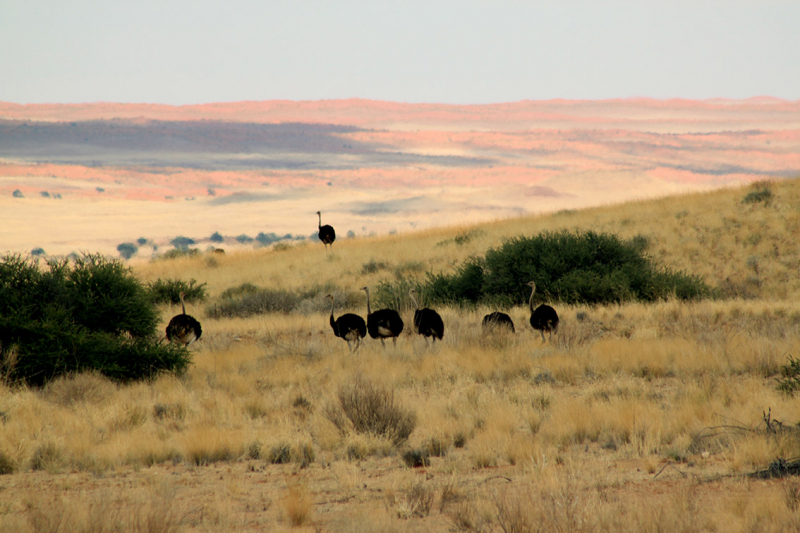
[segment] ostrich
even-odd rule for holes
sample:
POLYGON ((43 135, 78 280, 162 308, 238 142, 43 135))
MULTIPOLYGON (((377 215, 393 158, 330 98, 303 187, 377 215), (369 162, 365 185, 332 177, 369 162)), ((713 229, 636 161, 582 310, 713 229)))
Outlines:
POLYGON ((435 310, 428 308, 420 309, 415 296, 417 290, 411 289, 409 295, 415 307, 414 318, 414 326, 418 334, 423 335, 427 346, 428 342, 428 337, 433 337, 433 344, 437 339, 442 340, 444 331, 444 325, 440 316, 435 310))
POLYGON ((319 231, 318 237, 324 244, 327 251, 327 245, 330 245, 332 250, 332 244, 335 240, 336 237, 334 228, 329 225, 321 225, 321 212, 317 211, 316 213, 319 217, 319 225, 318 223, 319 231))
POLYGON ((173 317, 170 321, 166 328, 166 337, 169 341, 187 346, 201 337, 202 332, 200 323, 193 317, 186 314, 184 298, 186 293, 182 291, 180 294, 180 299, 182 307, 182 313, 173 317))
POLYGON ((482 327, 484 332, 491 330, 498 331, 502 329, 508 329, 511 333, 515 333, 515 330, 513 321, 508 314, 495 311, 484 316, 482 323, 482 327))
POLYGON ((533 304, 533 298, 536 288, 535 281, 531 281, 526 284, 532 288, 529 304, 531 311, 530 323, 533 329, 540 331, 544 343, 545 341, 544 332, 548 331, 550 340, 554 331, 556 331, 559 323, 559 318, 555 310, 549 305, 543 304, 534 309, 533 304))
POLYGON ((365 321, 359 316, 352 313, 348 313, 341 315, 338 319, 334 319, 334 311, 335 303, 333 295, 327 293, 326 298, 330 298, 332 305, 330 320, 330 324, 336 337, 343 338, 347 343, 352 354, 360 347, 361 340, 367 333, 365 321), (351 346, 351 342, 355 342, 355 349, 351 346))
POLYGON ((404 326, 403 320, 397 311, 390 309, 381 309, 372 313, 370 307, 369 287, 363 287, 359 290, 365 290, 367 297, 367 328, 369 335, 373 338, 379 338, 385 347, 384 338, 392 338, 394 344, 396 347, 396 339, 402 333, 404 326))

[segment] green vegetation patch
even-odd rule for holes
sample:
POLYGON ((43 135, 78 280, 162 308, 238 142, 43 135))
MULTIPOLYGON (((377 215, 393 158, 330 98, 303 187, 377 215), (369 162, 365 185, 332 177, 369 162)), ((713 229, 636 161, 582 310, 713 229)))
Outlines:
POLYGON ((115 260, 108 260, 99 255, 88 254, 75 258, 72 263, 65 259, 47 261, 41 269, 36 262, 9 254, 0 260, 0 377, 8 382, 22 382, 33 385, 43 385, 54 378, 65 374, 95 370, 112 379, 122 381, 149 378, 162 371, 183 372, 190 362, 190 354, 186 349, 173 344, 162 345, 158 343, 157 329, 160 318, 147 290, 126 266, 115 260))
POLYGON ((376 294, 377 305, 406 305, 407 289, 414 288, 424 295, 427 303, 470 305, 481 303, 503 306, 527 304, 530 293, 529 280, 537 284, 537 300, 558 301, 570 304, 602 304, 637 300, 650 301, 672 297, 687 300, 710 296, 711 290, 699 277, 680 272, 674 272, 655 266, 645 254, 646 242, 640 237, 628 242, 615 235, 590 231, 566 231, 548 232, 529 237, 521 236, 510 239, 497 248, 490 248, 483 257, 474 257, 461 264, 453 274, 427 272, 427 279, 423 281, 405 279, 381 283, 376 294))

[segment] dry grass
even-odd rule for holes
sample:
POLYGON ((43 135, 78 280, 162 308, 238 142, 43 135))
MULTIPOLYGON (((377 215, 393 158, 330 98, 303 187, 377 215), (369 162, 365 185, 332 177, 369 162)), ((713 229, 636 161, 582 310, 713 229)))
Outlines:
MULTIPOLYGON (((208 283, 212 300, 227 288, 247 282, 266 287, 299 288, 309 281, 334 284, 345 294, 376 283, 413 259, 431 270, 445 269, 511 235, 562 228, 590 227, 631 237, 641 233, 650 239, 649 253, 667 266, 702 274, 711 285, 742 283, 749 297, 692 303, 672 301, 597 307, 557 306, 563 325, 551 343, 544 343, 527 325, 527 309, 510 309, 518 333, 483 337, 478 324, 487 310, 439 309, 448 331, 434 349, 409 332, 394 348, 369 339, 355 356, 331 333, 326 312, 310 311, 211 320, 197 310, 205 335, 194 346, 194 364, 184 377, 163 376, 150 382, 118 386, 93 374, 64 377, 40 390, 0 386, 0 483, 0 531, 104 530, 193 531, 311 529, 362 531, 612 531, 793 530, 800 524, 797 490, 793 485, 745 479, 741 474, 766 467, 774 459, 800 456, 797 438, 763 431, 764 410, 789 427, 800 421, 797 399, 778 392, 774 378, 790 354, 800 354, 800 289, 795 273, 799 264, 800 183, 774 183, 770 206, 740 203, 748 188, 487 224, 458 246, 453 239, 476 228, 447 228, 415 234, 343 241, 330 256, 314 246, 223 255, 212 269, 202 257, 145 264, 136 269, 143 278, 194 278, 208 283), (374 429, 359 433, 341 408, 363 406, 362 383, 370 384, 379 404, 416 419, 392 418, 388 435, 374 429), (429 465, 408 469, 402 455, 410 450, 427 454, 429 465), (758 284, 746 285, 756 271, 747 257, 758 253, 758 284), (745 238, 758 227, 762 240, 745 238), (371 260, 387 268, 364 269, 371 260)), ((164 307, 165 322, 175 310, 164 307)), ((365 314, 358 302, 350 311, 365 314)))

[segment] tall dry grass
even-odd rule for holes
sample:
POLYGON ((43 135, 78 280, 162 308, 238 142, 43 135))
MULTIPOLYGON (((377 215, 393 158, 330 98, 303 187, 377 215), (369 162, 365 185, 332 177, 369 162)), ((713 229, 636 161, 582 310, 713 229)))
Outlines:
MULTIPOLYGON (((308 309, 242 318, 209 320, 200 305, 187 310, 203 322, 203 338, 192 346, 195 362, 185 376, 162 376, 151 382, 117 385, 95 374, 64 377, 41 389, 0 386, 0 457, 9 476, 87 472, 98 477, 160 465, 186 465, 192 468, 248 464, 267 472, 305 472, 303 490, 276 492, 286 524, 325 524, 327 514, 315 511, 311 502, 333 500, 381 515, 372 529, 405 530, 400 524, 420 520, 465 531, 514 530, 587 530, 627 528, 653 530, 743 530, 767 520, 767 531, 797 524, 797 505, 771 503, 772 488, 757 489, 758 497, 743 503, 732 498, 698 509, 691 494, 669 498, 625 489, 642 475, 653 476, 667 461, 698 478, 738 475, 764 467, 777 457, 800 457, 800 439, 766 434, 761 423, 766 410, 789 427, 800 420, 800 403, 776 389, 774 379, 789 355, 800 353, 800 287, 797 282, 800 188, 796 182, 773 183, 774 198, 769 205, 741 204, 746 188, 465 227, 431 230, 411 235, 342 240, 331 255, 309 244, 282 251, 261 250, 218 257, 211 263, 203 256, 142 264, 136 270, 143 279, 192 278, 207 283, 212 300, 227 289, 245 283, 293 290, 310 284, 330 284, 352 294, 387 277, 448 269, 513 235, 566 228, 589 228, 648 238, 650 255, 669 268, 683 268, 740 297, 692 303, 673 301, 590 307, 556 305, 562 320, 560 332, 547 344, 528 326, 528 309, 510 309, 518 333, 485 337, 478 326, 487 309, 441 308, 446 337, 432 349, 411 331, 411 311, 402 311, 407 327, 396 348, 368 339, 356 355, 329 330, 327 311, 308 309), (407 440, 342 430, 327 416, 356 378, 393 392, 396 403, 417 416, 407 440), (421 485, 404 478, 388 483, 375 501, 363 496, 363 486, 376 483, 358 464, 389 464, 400 475, 408 469, 400 457, 405 449, 426 451, 431 457, 430 476, 458 480, 459 491, 441 484, 421 485), (474 478, 496 468, 524 484, 498 492, 474 478), (545 480, 544 488, 523 488, 545 480), (635 465, 626 471, 609 465, 635 465)), ((0 491, 0 526, 47 530, 49 522, 71 524, 80 531, 93 515, 75 516, 36 504, 17 507, 7 491, 0 491)), ((156 511, 125 510, 118 523, 135 523, 156 511)), ((182 510, 161 520, 166 531, 181 525, 182 510)), ((367 531, 369 523, 354 524, 339 517, 329 522, 367 531)), ((357 304, 345 310, 365 315, 364 305, 357 304)), ((164 323, 178 311, 165 305, 164 323)), ((66 490, 64 499, 77 498, 77 491, 66 490)))

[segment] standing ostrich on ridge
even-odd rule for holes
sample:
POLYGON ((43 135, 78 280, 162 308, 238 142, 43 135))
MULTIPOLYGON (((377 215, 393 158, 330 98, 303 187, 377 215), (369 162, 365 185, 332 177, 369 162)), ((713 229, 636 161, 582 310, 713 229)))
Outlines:
POLYGON ((511 333, 515 333, 515 329, 513 321, 508 314, 496 311, 483 316, 482 326, 484 333, 491 330, 500 331, 503 329, 508 329, 511 333))
POLYGON ((370 299, 369 288, 365 286, 360 289, 365 291, 367 296, 367 329, 371 338, 379 338, 385 347, 384 338, 392 338, 394 346, 396 346, 396 339, 402 332, 404 328, 404 324, 402 319, 397 311, 390 309, 381 309, 372 313, 370 307, 370 299))
POLYGON ((348 313, 341 315, 338 319, 334 319, 334 311, 335 303, 333 295, 329 294, 325 296, 331 300, 332 306, 330 318, 330 324, 336 337, 343 338, 347 343, 351 353, 354 353, 360 347, 361 339, 366 336, 367 330, 364 319, 357 315, 352 313, 348 313), (355 349, 351 346, 351 342, 355 342, 355 349))
POLYGON ((534 309, 533 304, 533 298, 536 288, 535 281, 531 281, 526 284, 532 288, 529 304, 531 311, 530 323, 533 329, 540 331, 544 343, 545 341, 544 332, 548 331, 550 340, 554 331, 556 331, 559 323, 559 318, 555 310, 549 305, 543 304, 534 309))
POLYGON ((186 314, 184 298, 186 292, 180 291, 180 298, 182 309, 182 313, 173 317, 168 324, 166 328, 166 337, 169 341, 187 346, 201 337, 202 331, 200 323, 193 317, 186 314))
POLYGON ((321 225, 321 212, 317 211, 316 213, 319 217, 319 225, 318 223, 319 231, 318 237, 324 244, 327 251, 327 246, 330 245, 332 251, 332 244, 335 240, 336 237, 334 228, 329 225, 321 225))
POLYGON ((426 342, 426 347, 428 344, 428 337, 433 337, 433 344, 437 339, 442 340, 444 331, 444 324, 439 314, 434 309, 426 308, 420 309, 415 296, 417 290, 411 289, 409 295, 415 307, 414 318, 414 326, 418 334, 423 335, 426 342))

